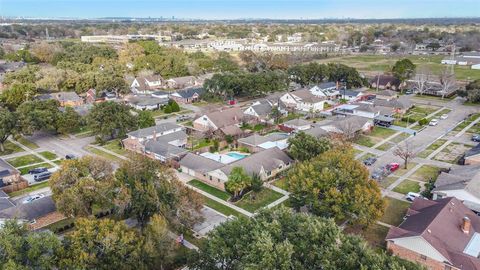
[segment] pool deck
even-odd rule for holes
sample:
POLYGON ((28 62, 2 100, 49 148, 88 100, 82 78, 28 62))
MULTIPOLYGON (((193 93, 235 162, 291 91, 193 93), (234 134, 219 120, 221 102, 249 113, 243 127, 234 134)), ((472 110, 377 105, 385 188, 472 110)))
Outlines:
POLYGON ((221 163, 224 164, 229 164, 239 160, 249 155, 237 152, 229 152, 224 154, 205 152, 207 153, 202 153, 201 156, 208 158, 221 163), (228 154, 234 154, 234 156, 230 155, 228 154), (243 157, 239 158, 241 157, 237 157, 241 155, 243 157))

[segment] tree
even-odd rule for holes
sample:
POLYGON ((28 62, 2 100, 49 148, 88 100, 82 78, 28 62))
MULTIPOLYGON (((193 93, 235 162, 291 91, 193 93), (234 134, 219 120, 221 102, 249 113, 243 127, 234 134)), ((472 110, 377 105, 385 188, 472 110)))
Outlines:
POLYGON ((151 112, 149 111, 140 111, 138 114, 138 128, 141 129, 153 126, 156 124, 151 112))
POLYGON ((479 90, 480 88, 480 79, 476 79, 476 80, 469 82, 466 86, 466 90, 472 90, 476 89, 479 90))
POLYGON ((455 74, 451 72, 447 67, 439 76, 441 87, 442 98, 449 94, 457 89, 455 74))
POLYGON ((367 80, 361 76, 355 68, 346 66, 347 65, 333 63, 329 63, 328 66, 329 77, 328 77, 330 81, 340 82, 344 82, 347 89, 350 88, 361 87, 367 84, 367 80))
POLYGON ((117 207, 127 216, 135 217, 138 221, 141 228, 145 228, 150 220, 155 214, 159 214, 168 220, 171 225, 183 228, 191 228, 197 221, 201 220, 200 213, 202 206, 201 198, 197 193, 183 185, 177 178, 173 171, 162 165, 158 161, 139 155, 133 155, 129 161, 124 161, 116 173, 117 187, 118 185, 120 190, 116 200, 117 207))
POLYGON ((295 160, 302 161, 309 160, 325 152, 331 148, 331 144, 329 142, 326 138, 317 139, 317 138, 304 132, 301 132, 288 139, 288 145, 289 153, 295 160))
POLYGON ((346 147, 339 146, 309 160, 299 163, 293 168, 287 176, 287 183, 288 189, 291 193, 291 197, 292 205, 297 209, 304 207, 316 215, 333 218, 338 221, 343 220, 347 220, 354 224, 369 225, 382 216, 385 207, 385 203, 381 196, 380 189, 375 181, 370 180, 369 173, 365 166, 355 159, 352 151, 346 147))
POLYGON ((130 108, 126 105, 119 104, 114 102, 102 102, 94 105, 87 118, 87 122, 90 129, 94 131, 94 133, 102 138, 110 138, 123 137, 129 131, 137 127, 137 121, 135 116, 130 112, 130 108))
POLYGON ((94 208, 101 209, 112 207, 112 198, 114 197, 113 180, 113 167, 109 162, 101 158, 90 156, 86 156, 76 160, 67 160, 63 162, 59 170, 53 174, 50 180, 50 186, 52 190, 54 200, 58 210, 66 216, 72 216, 79 217, 92 216, 94 213, 94 208))
POLYGON ((32 101, 24 102, 18 107, 16 112, 18 117, 18 124, 19 132, 27 135, 31 135, 36 131, 43 130, 52 131, 57 131, 58 126, 57 126, 59 117, 61 112, 58 110, 59 105, 58 101, 54 100, 34 100, 32 101))
POLYGON ((75 225, 75 229, 72 233, 67 235, 64 240, 66 252, 62 261, 62 269, 142 269, 143 268, 141 245, 142 247, 142 239, 134 229, 129 229, 126 224, 122 221, 117 222, 108 218, 99 220, 81 218, 76 220, 75 225))
POLYGON ((430 81, 431 73, 430 69, 428 67, 424 66, 417 70, 416 69, 416 73, 414 77, 414 81, 417 92, 421 95, 423 94, 427 87, 427 83, 430 81))
POLYGON ((412 77, 412 76, 415 72, 416 67, 415 64, 413 64, 411 60, 407 59, 403 59, 397 61, 392 68, 392 72, 396 78, 400 80, 402 84, 403 83, 408 79, 412 77))
POLYGON ((2 92, 1 98, 6 105, 11 109, 14 110, 24 102, 33 99, 36 93, 36 89, 34 84, 30 83, 14 83, 8 88, 2 92))
POLYGON ((136 43, 127 43, 120 49, 119 56, 119 62, 125 65, 128 64, 132 64, 134 63, 136 59, 145 55, 144 50, 144 48, 140 45, 136 43))
POLYGON ((8 137, 14 133, 16 128, 17 122, 17 118, 15 114, 4 108, 0 108, 0 152, 5 152, 4 143, 8 138, 8 137))
POLYGON ((228 179, 228 180, 225 184, 225 189, 233 194, 235 198, 241 197, 243 193, 244 190, 251 186, 252 182, 252 180, 250 176, 246 173, 242 167, 234 167, 230 173, 228 179))
POLYGON ((346 234, 331 220, 294 212, 282 206, 281 208, 262 211, 253 219, 243 217, 225 222, 215 228, 210 234, 205 244, 201 246, 198 253, 189 264, 189 269, 198 270, 271 269, 287 270, 292 269, 302 270, 311 269, 336 270, 336 269, 351 270, 364 269, 419 270, 423 267, 390 255, 385 252, 378 252, 371 248, 359 236, 346 234))
POLYGON ((16 220, 8 220, 0 227, 0 269, 33 269, 44 270, 57 268, 63 250, 61 242, 59 238, 50 232, 33 232, 29 231, 26 225, 22 225, 16 220))
POLYGON ((169 234, 168 225, 167 220, 160 215, 153 215, 150 222, 147 226, 144 232, 145 241, 142 250, 145 255, 145 262, 148 269, 165 269, 172 263, 173 259, 174 244, 173 240, 169 234))
POLYGON ((407 169, 408 161, 416 156, 416 153, 413 148, 413 144, 412 146, 408 140, 397 147, 393 152, 394 155, 400 157, 404 162, 404 168, 407 169))
POLYGON ((32 54, 42 62, 47 63, 53 63, 53 62, 55 55, 63 52, 63 48, 57 43, 42 42, 38 43, 34 43, 31 48, 32 54))
POLYGON ((64 112, 60 113, 59 117, 57 121, 57 129, 59 133, 66 134, 72 133, 74 131, 80 126, 81 126, 81 122, 82 118, 81 117, 74 109, 70 107, 66 107, 64 112))
POLYGON ((251 185, 252 189, 254 192, 258 192, 261 191, 263 185, 263 181, 260 176, 256 173, 254 173, 251 178, 251 185))

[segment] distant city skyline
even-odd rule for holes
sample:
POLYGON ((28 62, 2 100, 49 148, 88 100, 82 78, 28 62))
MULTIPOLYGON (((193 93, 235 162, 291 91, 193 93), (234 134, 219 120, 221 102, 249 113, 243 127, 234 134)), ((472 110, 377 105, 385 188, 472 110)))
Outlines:
POLYGON ((296 0, 205 0, 139 0, 135 1, 131 0, 0 0, 0 16, 17 17, 56 18, 87 18, 120 17, 139 17, 169 18, 173 16, 177 18, 204 19, 230 19, 249 18, 256 19, 260 18, 271 19, 313 19, 336 18, 372 19, 405 18, 430 18, 453 17, 480 17, 480 0, 402 0, 398 1, 382 0, 296 0))

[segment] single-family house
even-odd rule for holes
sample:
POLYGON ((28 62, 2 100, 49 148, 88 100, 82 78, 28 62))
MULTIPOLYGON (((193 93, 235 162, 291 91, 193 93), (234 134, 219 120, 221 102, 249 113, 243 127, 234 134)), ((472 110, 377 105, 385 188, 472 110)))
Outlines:
POLYGON ((185 76, 183 77, 178 77, 169 79, 165 81, 166 85, 167 88, 178 89, 179 89, 196 86, 201 85, 197 83, 197 81, 196 77, 192 76, 185 76))
POLYGON ((275 105, 268 100, 260 100, 262 101, 257 101, 255 102, 246 109, 244 110, 244 114, 253 117, 261 122, 268 122, 271 118, 271 116, 272 110, 275 105))
POLYGON ((314 95, 309 89, 303 89, 284 94, 280 99, 288 108, 294 109, 300 112, 318 112, 324 109, 324 105, 327 99, 325 97, 319 96, 314 95))
POLYGON ((14 219, 28 224, 29 229, 33 230, 37 230, 62 220, 66 218, 65 216, 56 210, 55 202, 53 200, 51 196, 48 196, 31 202, 26 204, 22 204, 20 203, 14 206, 4 209, 0 211, 0 224, 8 220, 12 220, 14 219))
MULTIPOLYGON (((465 166, 457 166, 452 168, 447 172, 441 172, 436 181, 435 186, 432 192, 434 200, 450 197, 454 197, 463 202, 467 207, 476 212, 480 212, 480 165, 467 165, 465 166)), ((425 179, 426 181, 430 179, 425 179)))
POLYGON ((237 142, 239 147, 244 147, 248 149, 251 153, 255 153, 270 148, 277 147, 282 150, 286 149, 288 146, 287 142, 290 135, 285 133, 269 133, 271 134, 263 135, 253 134, 253 135, 243 138, 238 139, 237 142))
POLYGON ((158 91, 153 92, 151 95, 151 97, 162 99, 169 99, 170 93, 165 91, 158 90, 158 91))
POLYGON ((394 76, 390 75, 377 75, 369 81, 370 87, 379 90, 377 89, 385 90, 390 89, 396 91, 400 90, 404 86, 399 79, 394 76))
POLYGON ((152 97, 151 95, 138 95, 134 96, 131 96, 124 99, 126 100, 128 105, 138 110, 157 110, 168 103, 169 99, 152 97))
POLYGON ((389 108, 392 112, 392 114, 403 114, 407 112, 412 106, 413 108, 413 104, 410 99, 406 96, 402 96, 402 97, 390 99, 391 100, 381 99, 376 99, 373 101, 373 105, 377 108, 389 108))
POLYGON ((353 103, 351 104, 344 104, 339 106, 333 110, 334 115, 335 114, 348 115, 359 116, 373 119, 374 118, 378 115, 380 114, 380 110, 371 104, 369 103, 353 103))
POLYGON ((200 100, 201 96, 204 92, 204 88, 200 87, 189 87, 191 88, 187 88, 179 90, 171 94, 170 98, 174 99, 177 102, 186 104, 196 102, 200 100))
POLYGON ((134 78, 130 86, 131 87, 131 91, 135 94, 151 94, 157 90, 165 87, 163 78, 159 75, 150 75, 152 76, 148 76, 138 77, 134 78))
POLYGON ((222 109, 213 112, 207 113, 199 117, 193 121, 193 128, 202 132, 211 131, 216 131, 222 128, 230 126, 238 126, 242 121, 244 117, 243 109, 236 107, 230 107, 232 108, 222 109))
POLYGON ((464 156, 463 157, 463 164, 466 165, 476 165, 480 164, 480 144, 477 144, 476 146, 465 152, 464 156))
POLYGON ((338 84, 335 82, 323 82, 310 88, 309 91, 314 95, 318 97, 322 97, 330 100, 332 99, 336 99, 340 94, 338 84))
POLYGON ((187 153, 179 162, 180 166, 180 170, 184 173, 189 175, 210 185, 218 188, 224 190, 224 182, 219 179, 215 178, 215 180, 209 173, 218 169, 225 166, 224 164, 206 157, 192 153, 187 153))
POLYGON ((453 197, 436 200, 428 200, 420 198, 415 199, 408 209, 404 220, 400 225, 391 227, 386 237, 387 245, 387 249, 396 256, 422 265, 431 270, 443 270, 447 269, 458 270, 473 270, 480 269, 480 217, 468 208, 460 201, 453 197))
POLYGON ((398 97, 398 93, 394 91, 390 90, 383 90, 376 93, 375 94, 377 100, 385 100, 389 101, 398 97))
POLYGON ((299 118, 295 119, 290 120, 278 125, 279 129, 285 132, 295 132, 304 131, 309 129, 312 128, 312 123, 309 121, 299 118))
POLYGON ((51 98, 57 100, 60 104, 61 107, 65 107, 69 106, 71 107, 76 106, 80 106, 84 104, 84 100, 74 92, 58 92, 56 93, 52 93, 50 94, 51 98))
POLYGON ((182 126, 172 123, 167 122, 155 126, 137 130, 127 134, 128 137, 122 141, 123 144, 126 150, 129 150, 137 153, 144 154, 152 158, 165 162, 179 159, 189 151, 186 150, 187 140, 187 135, 182 126))
POLYGON ((332 117, 328 119, 315 124, 312 130, 314 131, 308 130, 305 132, 314 136, 319 137, 325 136, 325 133, 320 131, 319 128, 325 131, 329 134, 341 134, 350 137, 352 137, 361 133, 366 133, 370 132, 373 128, 373 122, 371 118, 364 117, 351 115, 352 116, 338 116, 332 117))
POLYGON ((20 176, 20 172, 12 166, 0 158, 0 187, 4 186, 9 184, 18 182, 21 178, 20 176))
POLYGON ((360 100, 364 95, 364 93, 358 89, 346 89, 344 90, 340 90, 339 93, 341 98, 346 100, 349 101, 353 101, 360 100))

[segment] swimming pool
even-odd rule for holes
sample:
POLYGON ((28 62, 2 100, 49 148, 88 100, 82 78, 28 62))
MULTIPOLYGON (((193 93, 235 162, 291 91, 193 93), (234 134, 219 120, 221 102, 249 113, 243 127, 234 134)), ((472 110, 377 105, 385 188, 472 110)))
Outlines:
POLYGON ((213 160, 224 164, 228 164, 239 160, 244 158, 249 155, 246 154, 242 154, 237 152, 230 152, 225 154, 211 153, 207 152, 200 154, 200 155, 213 160))
POLYGON ((248 155, 237 153, 239 152, 232 152, 225 154, 227 155, 238 160, 241 159, 245 158, 248 155))

